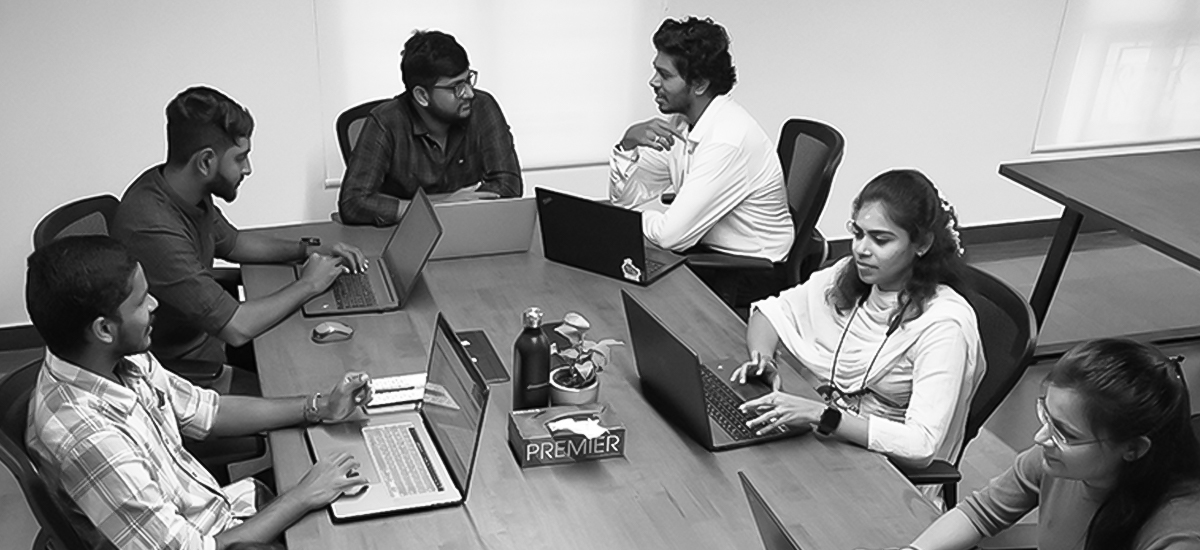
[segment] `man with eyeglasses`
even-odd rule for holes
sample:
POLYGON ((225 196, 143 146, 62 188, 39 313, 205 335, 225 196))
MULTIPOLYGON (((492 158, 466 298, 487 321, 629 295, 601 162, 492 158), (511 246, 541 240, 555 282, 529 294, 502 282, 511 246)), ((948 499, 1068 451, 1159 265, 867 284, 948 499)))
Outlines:
POLYGON ((398 222, 418 188, 423 188, 433 201, 460 201, 520 196, 523 192, 520 168, 510 129, 498 104, 490 93, 474 88, 479 74, 470 68, 466 51, 451 35, 438 31, 416 31, 406 42, 401 53, 401 75, 406 91, 372 110, 363 127, 348 163, 339 194, 339 212, 342 222, 348 224, 392 225, 398 222))
MULTIPOLYGON (((657 51, 650 83, 658 108, 665 116, 631 125, 610 154, 610 198, 615 205, 643 210, 643 232, 650 241, 663 248, 680 251, 700 246, 722 253, 781 262, 788 256, 794 235, 781 166, 771 139, 751 115, 728 95, 737 79, 729 49, 729 38, 724 28, 710 19, 687 18, 682 20, 666 19, 652 37, 657 51), (660 197, 674 195, 673 202, 662 212, 660 197)), ((763 288, 775 288, 777 274, 753 275, 706 269, 692 268, 730 306, 749 304, 763 288)))

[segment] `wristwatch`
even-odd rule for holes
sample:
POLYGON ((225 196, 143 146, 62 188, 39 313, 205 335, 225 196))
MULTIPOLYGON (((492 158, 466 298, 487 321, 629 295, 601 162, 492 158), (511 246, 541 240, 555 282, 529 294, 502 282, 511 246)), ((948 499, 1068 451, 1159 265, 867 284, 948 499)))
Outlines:
POLYGON ((842 418, 842 413, 840 409, 831 406, 826 408, 822 414, 816 430, 821 435, 826 436, 830 435, 837 430, 842 418))

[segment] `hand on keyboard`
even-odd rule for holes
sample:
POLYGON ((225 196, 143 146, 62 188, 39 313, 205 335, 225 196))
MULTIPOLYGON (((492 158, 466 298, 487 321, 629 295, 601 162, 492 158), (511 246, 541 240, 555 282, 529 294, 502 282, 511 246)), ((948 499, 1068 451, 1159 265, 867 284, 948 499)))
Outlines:
POLYGON ((314 510, 330 504, 344 493, 355 493, 363 486, 368 484, 369 480, 357 473, 361 465, 354 457, 346 453, 338 453, 331 457, 318 461, 305 475, 293 489, 284 494, 294 493, 306 510, 314 510))
POLYGON ((369 268, 368 263, 364 254, 357 247, 344 243, 340 242, 333 245, 331 250, 332 256, 341 260, 344 266, 348 268, 351 273, 363 273, 369 268))
POLYGON ((805 428, 818 422, 826 407, 824 403, 777 391, 743 403, 740 407, 741 411, 747 413, 758 413, 757 417, 746 424, 752 429, 756 429, 758 434, 764 434, 782 425, 805 428))
POLYGON ((347 267, 341 264, 341 260, 330 256, 312 253, 302 268, 301 280, 312 284, 314 294, 322 292, 331 286, 338 276, 349 271, 347 267))
POLYGON ((745 384, 749 378, 758 378, 771 387, 772 390, 778 392, 781 388, 781 378, 779 377, 777 365, 769 355, 764 355, 757 352, 751 352, 751 359, 741 364, 731 375, 730 381, 739 384, 745 384))

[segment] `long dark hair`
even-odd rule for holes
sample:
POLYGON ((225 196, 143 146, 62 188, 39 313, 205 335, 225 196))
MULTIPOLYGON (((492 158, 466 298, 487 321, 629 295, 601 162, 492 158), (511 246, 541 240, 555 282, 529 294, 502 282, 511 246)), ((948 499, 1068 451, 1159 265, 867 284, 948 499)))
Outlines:
MULTIPOLYGON (((911 276, 899 296, 900 310, 905 312, 905 320, 916 318, 922 314, 928 301, 935 293, 939 284, 945 284, 961 292, 963 263, 961 256, 961 245, 957 234, 958 224, 957 216, 952 206, 940 197, 936 188, 926 176, 917 170, 901 169, 884 172, 869 181, 853 201, 852 214, 856 215, 863 206, 873 203, 881 204, 891 221, 908 233, 910 240, 915 243, 932 235, 932 244, 926 253, 914 259, 911 276)), ((837 276, 836 284, 827 292, 827 297, 840 313, 851 309, 869 294, 871 286, 860 279, 853 263, 847 263, 837 276)))
POLYGON ((1100 339, 1075 346, 1057 362, 1046 379, 1047 384, 1074 391, 1082 397, 1086 416, 1096 435, 1117 443, 1144 436, 1151 441, 1150 449, 1140 458, 1124 463, 1117 475, 1117 482, 1090 522, 1087 535, 1086 550, 1127 549, 1149 517, 1171 498, 1200 488, 1200 451, 1190 424, 1190 399, 1183 377, 1179 358, 1168 358, 1151 346, 1121 339, 1100 339))

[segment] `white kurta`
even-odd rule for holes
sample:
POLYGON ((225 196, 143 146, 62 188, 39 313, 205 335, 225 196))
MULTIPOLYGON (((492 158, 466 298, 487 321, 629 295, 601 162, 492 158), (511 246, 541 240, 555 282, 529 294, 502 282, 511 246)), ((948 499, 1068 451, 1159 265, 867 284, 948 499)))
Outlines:
POLYGON ((940 286, 920 317, 904 322, 889 338, 886 334, 891 317, 897 308, 898 292, 884 292, 875 287, 854 316, 850 310, 839 314, 825 296, 842 268, 852 268, 849 258, 814 274, 809 281, 752 306, 770 321, 784 346, 823 382, 835 376, 837 386, 847 394, 868 387, 874 392, 850 401, 868 421, 869 449, 912 462, 924 463, 933 458, 954 461, 961 446, 969 404, 986 368, 975 312, 966 299, 947 286, 940 286), (831 363, 844 331, 845 335, 835 372, 831 363))

